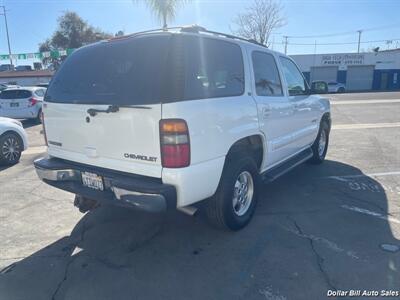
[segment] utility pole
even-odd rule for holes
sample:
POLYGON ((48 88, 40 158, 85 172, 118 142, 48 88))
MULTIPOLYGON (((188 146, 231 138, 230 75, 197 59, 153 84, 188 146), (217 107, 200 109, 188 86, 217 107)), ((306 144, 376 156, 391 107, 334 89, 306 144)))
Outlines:
POLYGON ((358 38, 358 51, 356 52, 360 53, 360 49, 361 37, 362 30, 359 30, 357 31, 359 35, 358 38))
POLYGON ((10 69, 12 66, 12 57, 10 43, 8 28, 7 18, 6 15, 6 11, 5 6, 0 6, 3 10, 2 16, 3 15, 4 15, 6 31, 8 46, 9 56, 10 62, 10 66, 11 64, 10 69))
POLYGON ((284 45, 285 43, 284 53, 287 54, 287 50, 288 40, 288 36, 283 36, 285 39, 284 45))

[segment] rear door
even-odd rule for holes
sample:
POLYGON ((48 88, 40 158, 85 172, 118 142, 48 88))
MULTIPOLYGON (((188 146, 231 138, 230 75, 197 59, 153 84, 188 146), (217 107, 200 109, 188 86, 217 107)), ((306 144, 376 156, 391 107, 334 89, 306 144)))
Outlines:
POLYGON ((170 34, 155 34, 104 42, 79 49, 67 59, 52 81, 47 91, 43 108, 50 155, 69 160, 111 169, 153 177, 161 177, 161 168, 159 133, 159 121, 161 117, 161 104, 164 92, 171 76, 168 71, 168 61, 170 34))
POLYGON ((264 167, 268 168, 280 162, 292 154, 293 150, 291 147, 293 127, 292 124, 293 112, 293 107, 285 95, 283 90, 282 83, 275 58, 273 54, 262 51, 251 51, 251 59, 253 67, 254 84, 253 88, 254 90, 253 94, 256 101, 259 118, 259 122, 260 128, 265 135, 268 145, 268 152, 266 165, 264 167))
POLYGON ((31 117, 28 112, 30 103, 30 99, 32 98, 32 94, 31 90, 17 89, 4 90, 0 95, 0 104, 1 110, 0 112, 1 116, 9 117, 14 118, 26 118, 31 117))

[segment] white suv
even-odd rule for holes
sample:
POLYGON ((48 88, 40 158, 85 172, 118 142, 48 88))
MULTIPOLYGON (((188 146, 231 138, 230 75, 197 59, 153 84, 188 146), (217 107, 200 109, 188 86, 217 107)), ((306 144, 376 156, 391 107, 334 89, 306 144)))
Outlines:
POLYGON ((100 42, 77 50, 67 59, 54 77, 47 91, 43 110, 49 157, 34 161, 40 178, 48 184, 76 194, 75 204, 84 212, 102 203, 157 211, 172 207, 193 214, 199 206, 204 206, 209 218, 215 225, 237 231, 249 222, 255 209, 258 188, 261 180, 271 181, 305 160, 318 164, 323 161, 327 150, 331 122, 329 101, 317 95, 307 84, 295 63, 288 57, 253 42, 229 35, 208 31, 201 27, 191 26, 173 30, 144 32, 100 42))

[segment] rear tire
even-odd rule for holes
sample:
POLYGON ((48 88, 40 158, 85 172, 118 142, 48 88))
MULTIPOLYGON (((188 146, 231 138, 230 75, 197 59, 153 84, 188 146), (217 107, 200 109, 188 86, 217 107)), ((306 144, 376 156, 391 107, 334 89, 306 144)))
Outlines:
POLYGON ((328 149, 329 139, 329 125, 324 121, 322 121, 318 135, 314 143, 311 148, 313 153, 312 157, 309 161, 309 163, 314 164, 321 164, 324 160, 328 149))
POLYGON ((209 222, 214 226, 221 229, 225 229, 235 231, 239 230, 246 226, 250 221, 254 213, 257 200, 257 192, 259 184, 259 174, 257 166, 255 162, 251 157, 236 155, 228 160, 223 172, 218 188, 214 196, 207 201, 206 208, 206 212, 209 222))
POLYGON ((11 165, 13 165, 19 162, 23 149, 23 144, 22 140, 18 134, 11 132, 5 134, 0 137, 0 164, 11 165))

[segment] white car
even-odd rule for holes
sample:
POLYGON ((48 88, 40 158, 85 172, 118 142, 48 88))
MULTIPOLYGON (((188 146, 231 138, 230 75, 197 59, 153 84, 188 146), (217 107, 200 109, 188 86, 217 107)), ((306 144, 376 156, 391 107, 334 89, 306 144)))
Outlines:
POLYGON ((45 134, 48 142, 48 157, 34 161, 39 178, 49 184, 76 194, 75 204, 84 212, 102 203, 154 211, 172 208, 193 214, 203 201, 209 220, 218 227, 234 230, 242 229, 251 219, 255 210, 259 185, 262 180, 270 182, 302 162, 322 163, 327 152, 331 122, 329 100, 316 94, 327 89, 326 83, 310 88, 293 60, 287 56, 250 41, 194 26, 162 31, 152 31, 100 42, 81 48, 68 57, 50 83, 43 106, 45 134))
POLYGON ((27 149, 28 145, 27 135, 23 127, 21 122, 13 119, 0 117, 0 165, 9 165, 16 164, 19 160, 23 151, 27 149))
POLYGON ((37 121, 41 121, 41 115, 43 99, 46 91, 46 89, 42 87, 16 87, 12 88, 8 88, 4 90, 0 93, 0 117, 7 117, 17 119, 36 119, 37 121))
POLYGON ((5 83, 0 83, 0 91, 2 91, 8 88, 16 88, 20 86, 16 85, 13 85, 5 83))
POLYGON ((331 93, 345 93, 346 89, 345 85, 341 83, 335 82, 329 82, 328 85, 328 92, 331 93))

